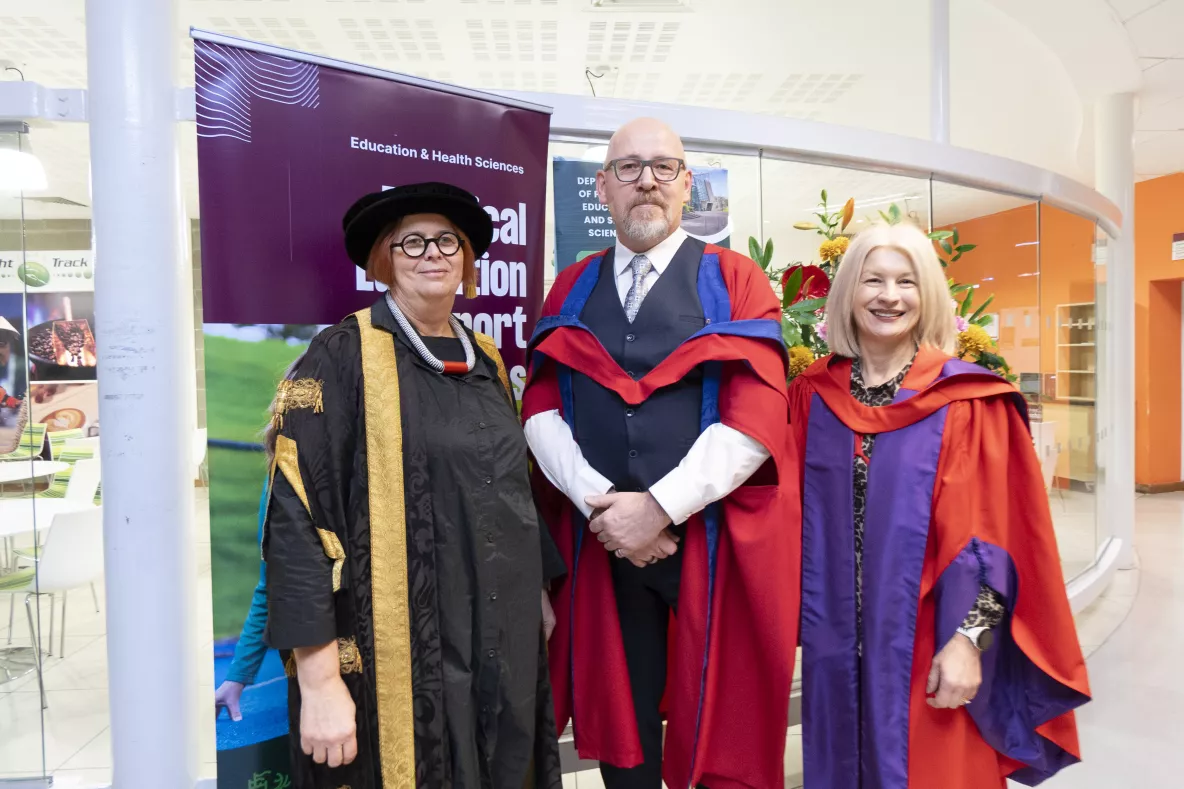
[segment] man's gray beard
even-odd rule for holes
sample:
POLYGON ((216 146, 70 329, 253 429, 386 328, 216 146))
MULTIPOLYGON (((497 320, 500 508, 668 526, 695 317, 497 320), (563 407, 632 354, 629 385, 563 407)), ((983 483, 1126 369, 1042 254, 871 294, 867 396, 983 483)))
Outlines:
POLYGON ((666 239, 672 233, 670 220, 666 215, 652 220, 642 219, 633 219, 630 213, 620 225, 619 230, 629 239, 640 245, 655 245, 666 239))

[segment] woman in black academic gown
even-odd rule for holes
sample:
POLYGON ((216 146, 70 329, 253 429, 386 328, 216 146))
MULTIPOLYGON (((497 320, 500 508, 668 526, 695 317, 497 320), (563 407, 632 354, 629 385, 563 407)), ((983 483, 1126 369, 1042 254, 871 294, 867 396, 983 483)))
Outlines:
POLYGON ((554 626, 543 585, 565 570, 537 517, 528 478, 527 450, 503 363, 491 339, 468 331, 451 313, 460 283, 475 293, 475 262, 491 245, 493 223, 471 194, 446 184, 417 184, 362 197, 343 218, 349 257, 391 289, 380 301, 315 337, 296 373, 281 385, 276 405, 276 457, 264 541, 269 601, 267 641, 285 653, 289 675, 294 787, 298 789, 445 789, 516 789, 561 786, 557 740, 545 658, 545 621, 554 626))

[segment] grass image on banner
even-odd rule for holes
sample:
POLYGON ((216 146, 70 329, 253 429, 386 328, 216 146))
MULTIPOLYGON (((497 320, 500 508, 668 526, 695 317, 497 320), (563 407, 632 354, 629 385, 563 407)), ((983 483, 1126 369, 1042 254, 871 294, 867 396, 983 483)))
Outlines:
POLYGON ((315 331, 316 327, 206 325, 205 332, 208 432, 212 444, 209 450, 211 557, 214 575, 213 610, 215 639, 238 637, 259 575, 258 508, 268 469, 261 444, 262 432, 268 421, 268 410, 278 383, 287 367, 308 347, 305 336, 315 331))
MULTIPOLYGON (((236 646, 260 576, 259 509, 268 471, 262 440, 277 384, 293 361, 298 358, 321 327, 309 325, 252 325, 206 324, 204 329, 210 499, 210 524, 214 638, 215 688, 227 679, 236 646)), ((220 769, 251 770, 259 754, 244 747, 259 744, 277 760, 286 760, 287 686, 278 653, 268 649, 253 683, 244 689, 240 701, 242 721, 232 721, 224 711, 217 717, 217 746, 220 753, 220 769)))

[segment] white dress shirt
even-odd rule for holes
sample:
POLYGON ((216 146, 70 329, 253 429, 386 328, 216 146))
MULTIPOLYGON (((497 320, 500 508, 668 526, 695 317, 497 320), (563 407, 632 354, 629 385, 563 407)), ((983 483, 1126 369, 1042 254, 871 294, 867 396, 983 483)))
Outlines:
MULTIPOLYGON (((716 424, 707 428, 697 439, 679 465, 651 487, 649 491, 675 524, 681 524, 710 504, 727 496, 753 474, 771 455, 757 440, 723 424, 716 424)), ((544 474, 587 518, 594 511, 584 500, 588 496, 606 493, 613 485, 586 460, 570 429, 556 409, 533 416, 526 422, 525 432, 529 447, 544 474)), ((688 236, 680 227, 669 237, 645 253, 654 268, 646 277, 647 294, 666 269, 688 236)), ((631 263, 636 253, 617 242, 614 258, 617 291, 623 305, 632 283, 631 263)))

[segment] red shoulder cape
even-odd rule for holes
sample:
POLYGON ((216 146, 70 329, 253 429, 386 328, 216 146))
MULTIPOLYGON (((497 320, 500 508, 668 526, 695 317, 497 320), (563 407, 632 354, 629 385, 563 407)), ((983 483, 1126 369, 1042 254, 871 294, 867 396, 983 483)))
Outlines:
MULTIPOLYGON (((708 547, 701 514, 688 521, 678 619, 673 626, 666 693, 668 716, 663 775, 668 786, 710 785, 714 789, 768 789, 783 783, 783 757, 797 628, 800 524, 796 478, 786 474, 788 441, 785 350, 771 342, 713 333, 687 341, 642 379, 632 380, 588 331, 578 327, 559 327, 544 336, 530 349, 535 358, 524 392, 523 418, 562 407, 556 372, 560 364, 588 376, 633 405, 707 361, 724 362, 719 398, 721 422, 763 443, 772 459, 723 502, 713 600, 708 600, 708 547)), ((585 543, 576 568, 574 522, 583 522, 578 513, 541 473, 535 473, 543 515, 569 567, 569 574, 551 593, 558 623, 549 647, 557 720, 561 731, 571 719, 580 756, 627 768, 642 762, 607 553, 594 541, 585 543)), ((735 320, 764 319, 780 322, 779 304, 764 275, 750 259, 709 244, 705 253, 717 255, 735 320)), ((562 272, 544 305, 543 318, 557 315, 577 280, 595 256, 562 272)))

